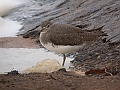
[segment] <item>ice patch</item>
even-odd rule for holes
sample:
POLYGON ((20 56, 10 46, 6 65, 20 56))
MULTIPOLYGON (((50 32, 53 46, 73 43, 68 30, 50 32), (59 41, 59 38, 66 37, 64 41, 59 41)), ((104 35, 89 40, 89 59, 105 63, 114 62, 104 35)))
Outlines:
POLYGON ((8 19, 4 19, 0 17, 0 37, 13 37, 17 35, 17 32, 19 32, 19 29, 23 26, 21 25, 20 24, 20 23, 16 21, 13 21, 8 19))
POLYGON ((18 6, 23 4, 23 1, 19 0, 0 0, 0 16, 4 16, 5 15, 9 12, 10 12, 11 9, 18 7, 18 6))
POLYGON ((11 10, 12 9, 17 7, 23 4, 24 3, 26 3, 22 0, 0 0, 0 33, 0 37, 11 37, 16 36, 16 34, 22 26, 19 22, 10 20, 9 19, 5 19, 1 17, 2 16, 7 15, 11 10))
MULTIPOLYGON (((12 70, 13 68, 19 71, 20 72, 26 70, 27 68, 31 68, 31 67, 36 65, 36 63, 40 62, 45 59, 55 59, 59 61, 60 65, 62 65, 63 59, 63 57, 61 56, 59 56, 51 52, 46 52, 45 49, 41 48, 39 49, 35 49, 19 48, 0 48, 0 73, 8 72, 12 70)), ((71 58, 66 58, 65 65, 64 67, 67 69, 69 68, 70 64, 70 62, 71 58)))

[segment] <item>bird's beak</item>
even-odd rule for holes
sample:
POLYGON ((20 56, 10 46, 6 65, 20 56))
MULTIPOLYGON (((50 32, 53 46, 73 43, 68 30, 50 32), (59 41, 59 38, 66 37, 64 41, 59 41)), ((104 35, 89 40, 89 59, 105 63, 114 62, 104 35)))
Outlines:
POLYGON ((39 31, 32 37, 34 37, 39 33, 41 33, 42 27, 40 26, 41 27, 37 30, 35 31, 39 31))
POLYGON ((46 27, 43 27, 43 29, 40 25, 40 33, 46 29, 46 27))
POLYGON ((33 38, 39 33, 41 32, 38 31, 33 37, 33 38))
POLYGON ((40 27, 40 32, 44 31, 43 30, 41 26, 40 27))

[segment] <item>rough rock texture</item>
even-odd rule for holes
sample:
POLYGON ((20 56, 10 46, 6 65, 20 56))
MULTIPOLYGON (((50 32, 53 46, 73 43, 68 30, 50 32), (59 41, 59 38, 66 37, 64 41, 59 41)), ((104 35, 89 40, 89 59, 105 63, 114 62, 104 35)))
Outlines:
MULTIPOLYGON (((10 18, 19 19, 19 21, 22 21, 23 25, 24 25, 19 34, 23 34, 24 37, 34 37, 34 34, 39 30, 39 26, 42 21, 46 20, 50 20, 55 23, 60 23, 71 24, 78 27, 82 28, 84 30, 90 30, 97 29, 101 27, 101 31, 103 31, 109 35, 102 38, 106 41, 105 43, 99 42, 92 45, 89 45, 82 50, 82 53, 80 50, 77 55, 73 62, 76 68, 79 69, 85 70, 96 69, 106 69, 112 73, 112 72, 116 71, 120 71, 120 0, 104 0, 106 1, 100 0, 53 0, 30 0, 30 2, 23 7, 21 7, 18 11, 20 12, 13 13, 12 17, 10 18), (22 14, 24 17, 24 18, 21 16, 22 14), (77 62, 77 64, 74 63, 77 62), (26 31, 21 31, 24 30, 26 31)), ((37 38, 39 37, 39 33, 36 37, 37 38)))
MULTIPOLYGON (((56 6, 55 8, 48 8, 45 10, 40 10, 36 11, 32 17, 28 18, 29 21, 24 22, 24 27, 23 27, 26 31, 30 30, 34 30, 37 26, 39 26, 41 22, 47 19, 48 19, 54 22, 64 23, 76 25, 83 25, 87 26, 82 29, 85 30, 90 30, 96 28, 100 28, 101 26, 105 26, 102 29, 102 31, 106 32, 108 36, 106 37, 107 39, 107 41, 116 42, 120 42, 120 8, 120 1, 118 0, 107 0, 103 1, 99 0, 66 0, 56 5, 56 6)), ((40 8, 40 7, 41 6, 37 7, 40 8)), ((50 6, 51 7, 52 7, 52 5, 50 6)), ((55 5, 53 5, 54 7, 55 5)))
POLYGON ((113 73, 120 71, 120 44, 116 45, 111 45, 104 43, 97 43, 99 42, 95 43, 91 45, 89 45, 83 49, 79 51, 79 52, 76 56, 73 62, 75 67, 76 67, 76 69, 88 71, 89 70, 93 70, 93 69, 97 70, 98 69, 103 70, 105 69, 110 72, 113 73))

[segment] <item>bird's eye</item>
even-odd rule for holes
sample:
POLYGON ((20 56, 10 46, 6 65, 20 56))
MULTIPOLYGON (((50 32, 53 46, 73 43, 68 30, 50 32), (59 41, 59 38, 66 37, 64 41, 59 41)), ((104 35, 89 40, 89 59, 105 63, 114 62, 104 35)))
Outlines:
POLYGON ((48 23, 47 27, 51 26, 49 25, 48 23))

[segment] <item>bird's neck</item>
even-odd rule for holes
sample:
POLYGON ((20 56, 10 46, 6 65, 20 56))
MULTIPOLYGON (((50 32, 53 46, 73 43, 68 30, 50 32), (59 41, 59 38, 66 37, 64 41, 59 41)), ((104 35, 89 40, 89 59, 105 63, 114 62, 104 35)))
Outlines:
POLYGON ((48 42, 51 43, 48 33, 44 32, 41 32, 40 35, 39 39, 42 45, 44 45, 48 43, 48 42))

